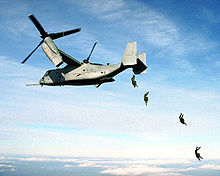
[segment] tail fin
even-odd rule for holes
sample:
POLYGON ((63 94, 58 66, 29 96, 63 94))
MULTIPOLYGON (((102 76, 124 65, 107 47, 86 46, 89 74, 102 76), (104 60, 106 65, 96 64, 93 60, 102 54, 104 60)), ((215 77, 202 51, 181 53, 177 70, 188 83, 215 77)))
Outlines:
POLYGON ((135 74, 142 74, 146 73, 146 67, 147 69, 146 62, 146 53, 139 53, 137 56, 137 43, 135 42, 129 42, 124 52, 122 59, 122 64, 125 66, 129 66, 133 68, 134 75, 135 74))
POLYGON ((137 50, 137 46, 136 42, 130 42, 128 43, 123 55, 122 60, 122 64, 126 66, 129 66, 137 64, 137 58, 136 60, 137 50))

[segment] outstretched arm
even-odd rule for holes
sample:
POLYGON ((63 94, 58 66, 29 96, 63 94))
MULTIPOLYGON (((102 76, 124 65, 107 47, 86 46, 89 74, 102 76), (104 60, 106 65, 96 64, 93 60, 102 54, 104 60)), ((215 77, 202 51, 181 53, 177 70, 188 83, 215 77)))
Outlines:
POLYGON ((197 151, 202 147, 200 146, 201 147, 196 147, 196 151, 197 151))

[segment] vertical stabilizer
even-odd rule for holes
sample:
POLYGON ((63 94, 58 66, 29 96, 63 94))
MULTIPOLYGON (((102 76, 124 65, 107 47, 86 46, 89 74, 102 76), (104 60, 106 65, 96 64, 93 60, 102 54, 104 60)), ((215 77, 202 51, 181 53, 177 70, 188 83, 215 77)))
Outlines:
POLYGON ((128 43, 123 55, 122 60, 122 64, 126 66, 133 65, 137 64, 136 53, 137 55, 137 43, 135 42, 130 42, 128 43))

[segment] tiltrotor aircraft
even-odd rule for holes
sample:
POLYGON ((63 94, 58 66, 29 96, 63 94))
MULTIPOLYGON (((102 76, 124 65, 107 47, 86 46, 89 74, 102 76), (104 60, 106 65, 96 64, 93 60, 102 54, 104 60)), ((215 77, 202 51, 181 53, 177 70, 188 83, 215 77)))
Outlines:
POLYGON ((137 54, 137 46, 136 42, 130 42, 128 43, 121 60, 121 63, 113 65, 105 65, 90 63, 89 59, 92 53, 97 42, 96 41, 94 45, 87 59, 86 59, 81 62, 75 59, 62 51, 63 50, 58 49, 53 40, 68 35, 78 32, 82 29, 79 28, 63 32, 56 33, 52 33, 48 34, 34 16, 32 13, 29 17, 36 27, 40 33, 42 39, 36 48, 26 57, 22 63, 25 63, 28 58, 33 54, 38 47, 42 44, 42 48, 45 53, 55 66, 58 67, 65 62, 67 65, 63 68, 59 68, 47 71, 44 76, 40 79, 39 83, 41 86, 45 85, 52 86, 75 85, 79 86, 88 85, 94 85, 98 87, 103 83, 116 81, 113 78, 113 77, 128 68, 132 68, 135 75, 136 74, 141 74, 146 73, 146 53, 141 53, 137 54))

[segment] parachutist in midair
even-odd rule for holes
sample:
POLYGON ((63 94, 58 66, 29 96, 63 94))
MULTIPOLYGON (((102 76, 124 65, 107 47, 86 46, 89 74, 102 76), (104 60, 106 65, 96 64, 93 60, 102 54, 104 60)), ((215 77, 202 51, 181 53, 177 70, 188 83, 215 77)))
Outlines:
POLYGON ((180 113, 179 119, 181 123, 186 125, 187 127, 187 124, 185 122, 184 117, 183 119, 184 114, 180 113))
POLYGON ((137 82, 135 80, 135 75, 133 75, 131 79, 132 83, 132 84, 134 87, 138 87, 137 82))
POLYGON ((144 100, 146 105, 146 107, 149 99, 148 97, 149 91, 144 94, 144 100))
POLYGON ((195 154, 199 161, 201 160, 199 159, 203 159, 200 155, 200 153, 198 153, 198 150, 202 147, 196 147, 195 154))

